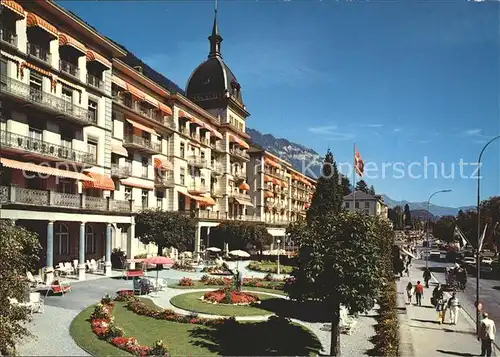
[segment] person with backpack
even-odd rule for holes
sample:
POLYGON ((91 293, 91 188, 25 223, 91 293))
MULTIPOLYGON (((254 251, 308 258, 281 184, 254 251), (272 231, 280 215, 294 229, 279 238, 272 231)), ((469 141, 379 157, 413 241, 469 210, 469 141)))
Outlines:
POLYGON ((460 303, 457 296, 455 292, 453 292, 452 297, 448 300, 447 304, 447 308, 450 310, 450 314, 451 324, 456 325, 458 321, 458 314, 460 307, 460 303))

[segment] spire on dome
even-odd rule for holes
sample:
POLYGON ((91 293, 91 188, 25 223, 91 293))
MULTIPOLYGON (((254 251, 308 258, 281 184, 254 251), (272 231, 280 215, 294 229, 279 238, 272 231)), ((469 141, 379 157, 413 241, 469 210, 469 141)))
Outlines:
POLYGON ((208 38, 210 42, 210 51, 208 57, 210 58, 219 56, 220 57, 221 57, 220 48, 221 43, 223 39, 219 34, 217 17, 217 13, 218 9, 217 8, 218 2, 219 1, 215 0, 214 17, 212 32, 210 36, 208 38))

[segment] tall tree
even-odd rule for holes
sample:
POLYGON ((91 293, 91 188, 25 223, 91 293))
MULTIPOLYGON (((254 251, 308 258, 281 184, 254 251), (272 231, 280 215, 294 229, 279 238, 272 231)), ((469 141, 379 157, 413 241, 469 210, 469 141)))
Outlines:
POLYGON ((31 271, 33 267, 39 259, 40 246, 37 235, 21 227, 14 226, 13 222, 8 220, 0 220, 0 269, 1 273, 0 284, 0 355, 5 356, 15 355, 16 344, 20 342, 22 338, 30 335, 27 326, 27 322, 31 320, 31 314, 27 307, 16 306, 11 304, 8 298, 15 298, 23 302, 24 296, 29 289, 28 281, 19 277, 25 276, 27 271, 31 271))
MULTIPOLYGON (((378 235, 382 229, 376 229, 377 218, 357 213, 331 211, 315 219, 306 226, 299 227, 298 231, 302 230, 297 261, 298 267, 294 269, 292 282, 286 285, 286 290, 291 298, 303 302, 309 300, 319 301, 323 303, 326 311, 332 314, 331 355, 336 356, 340 354, 339 332, 340 312, 341 305, 346 307, 351 314, 369 310, 373 307, 382 283, 389 275, 383 268, 391 264, 382 257, 384 244, 382 244, 378 235)), ((386 231, 390 231, 388 223, 384 221, 386 231)))
POLYGON ((411 230, 412 224, 411 212, 408 204, 407 203, 404 207, 403 219, 404 227, 405 228, 410 228, 411 230))
POLYGON ((392 222, 395 229, 401 229, 401 215, 398 213, 397 213, 395 209, 391 208, 389 208, 388 211, 388 217, 391 222, 392 222))
POLYGON ((144 210, 136 216, 136 225, 135 232, 138 239, 144 244, 154 243, 157 247, 158 255, 162 255, 165 247, 173 247, 181 251, 185 251, 189 249, 193 246, 196 227, 196 220, 193 219, 182 213, 173 211, 149 210, 144 210))
POLYGON ((244 250, 255 247, 261 254, 264 248, 272 243, 273 237, 268 232, 264 224, 259 222, 234 221, 228 220, 220 223, 219 226, 212 228, 210 238, 213 245, 222 249, 224 248, 224 244, 228 243, 232 251, 237 249, 244 250))
POLYGON ((371 185, 369 189, 369 194, 373 195, 377 194, 376 193, 375 189, 373 185, 371 185))
POLYGON ((370 190, 368 186, 364 180, 361 180, 356 183, 356 191, 360 191, 365 193, 370 194, 370 190))
POLYGON ((330 150, 328 150, 325 156, 322 169, 322 176, 318 179, 315 191, 312 198, 311 206, 307 212, 307 220, 310 222, 316 218, 329 212, 340 212, 342 209, 344 188, 342 187, 338 170, 332 154, 330 150))
POLYGON ((343 190, 343 197, 352 193, 352 189, 350 181, 348 177, 344 175, 342 175, 341 180, 342 192, 343 190))
POLYGON ((433 229, 433 235, 439 239, 445 242, 450 243, 455 240, 454 234, 455 226, 455 218, 452 216, 444 216, 435 222, 433 229))

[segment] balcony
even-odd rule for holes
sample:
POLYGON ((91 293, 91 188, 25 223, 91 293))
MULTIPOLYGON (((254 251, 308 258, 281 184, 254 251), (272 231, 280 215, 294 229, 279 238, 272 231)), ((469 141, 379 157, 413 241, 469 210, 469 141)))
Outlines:
POLYGON ((4 84, 0 93, 2 95, 8 95, 26 102, 26 101, 35 105, 42 109, 56 114, 56 116, 62 116, 76 123, 84 125, 90 125, 94 123, 90 115, 88 110, 78 106, 64 99, 38 89, 32 88, 28 85, 12 78, 2 76, 1 81, 4 84))
POLYGON ((231 197, 238 199, 240 199, 250 201, 251 199, 250 195, 236 191, 234 191, 231 193, 231 197))
POLYGON ((155 175, 155 186, 168 188, 173 187, 176 185, 175 178, 173 174, 173 172, 169 172, 165 175, 155 175))
POLYGON ((109 212, 122 212, 127 213, 132 212, 133 201, 121 201, 108 198, 95 197, 87 196, 83 194, 74 194, 64 193, 48 190, 37 190, 18 187, 12 185, 10 186, 0 186, 0 204, 5 205, 19 205, 28 206, 51 207, 80 210, 108 211, 109 212))
POLYGON ((225 149, 223 144, 221 140, 219 140, 215 142, 216 143, 212 142, 210 144, 211 149, 219 152, 225 152, 225 149))
POLYGON ((74 64, 67 61, 61 59, 59 62, 59 69, 60 71, 68 74, 74 77, 79 78, 79 70, 78 66, 74 64))
POLYGON ((111 164, 111 175, 112 177, 121 178, 126 178, 131 176, 131 167, 129 166, 123 166, 116 164, 111 164))
POLYGON ((232 172, 233 177, 238 178, 236 179, 242 180, 246 179, 246 173, 241 170, 237 170, 232 172))
POLYGON ((228 214, 227 219, 233 220, 248 221, 258 222, 262 221, 262 218, 258 216, 246 215, 242 215, 228 214))
POLYGON ((234 148, 230 150, 230 154, 235 156, 246 161, 249 161, 250 159, 250 158, 249 154, 244 151, 240 149, 239 149, 234 148))
POLYGON ((4 43, 8 44, 14 47, 17 47, 17 36, 14 32, 3 27, 1 27, 0 30, 0 40, 4 43))
POLYGON ((129 148, 134 149, 152 154, 161 153, 161 143, 153 142, 149 139, 134 135, 125 135, 123 145, 125 148, 129 148))
POLYGON ((32 57, 34 57, 40 60, 49 64, 50 64, 51 55, 49 49, 33 43, 27 42, 27 54, 32 57))
POLYGON ((87 74, 87 83, 88 85, 101 90, 104 90, 103 81, 99 78, 96 76, 89 74, 87 74))
POLYGON ((194 132, 190 132, 189 137, 190 135, 190 138, 196 141, 200 141, 200 135, 198 133, 194 132))
POLYGON ((222 189, 218 187, 212 187, 210 192, 211 194, 211 196, 219 198, 222 197, 225 193, 226 192, 222 189))
POLYGON ((188 187, 188 191, 192 193, 206 193, 210 192, 210 188, 205 184, 203 184, 199 182, 191 182, 191 183, 188 187))
POLYGON ((113 100, 118 103, 134 112, 136 114, 151 119, 168 127, 171 127, 165 119, 163 115, 158 110, 146 108, 139 103, 141 102, 134 101, 129 98, 118 96, 120 95, 113 95, 113 100))
POLYGON ((217 176, 219 176, 223 174, 223 169, 221 165, 212 163, 211 165, 212 175, 217 176))
POLYGON ((96 164, 96 157, 90 153, 85 152, 62 146, 41 140, 32 138, 7 131, 0 131, 0 144, 2 150, 8 150, 21 151, 25 154, 30 153, 34 155, 52 159, 55 161, 65 161, 91 165, 96 164))
POLYGON ((189 156, 187 159, 188 165, 189 165, 200 168, 207 168, 207 161, 206 159, 199 156, 189 156))

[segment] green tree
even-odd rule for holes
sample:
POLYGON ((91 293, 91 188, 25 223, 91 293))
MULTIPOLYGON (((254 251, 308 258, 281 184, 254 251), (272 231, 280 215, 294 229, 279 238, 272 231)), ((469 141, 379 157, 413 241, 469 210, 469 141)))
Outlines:
POLYGON ((241 249, 242 250, 246 250, 250 247, 255 247, 261 254, 264 247, 271 244, 273 239, 272 235, 269 234, 264 224, 259 222, 235 221, 230 220, 221 222, 217 227, 211 229, 210 239, 213 245, 222 249, 224 248, 224 243, 228 243, 231 250, 241 249))
POLYGON ((389 220, 393 223, 395 229, 401 229, 401 215, 398 213, 397 213, 395 209, 391 208, 389 208, 388 211, 388 216, 389 220))
POLYGON ((39 259, 39 252, 41 248, 36 234, 21 227, 14 226, 13 222, 8 220, 0 220, 0 269, 1 273, 0 286, 0 354, 3 356, 15 355, 15 349, 16 343, 20 342, 22 338, 31 335, 27 329, 27 322, 31 320, 31 315, 29 311, 26 307, 15 306, 9 303, 8 297, 15 298, 19 301, 23 301, 25 293, 30 290, 27 281, 19 278, 25 276, 27 271, 31 271, 33 267, 39 259))
POLYGON ((181 251, 185 251, 189 249, 193 246, 196 227, 196 220, 193 219, 179 212, 155 210, 145 210, 138 214, 135 219, 136 225, 135 232, 138 239, 144 244, 154 243, 157 247, 159 256, 163 254, 163 249, 167 247, 173 247, 181 251))
POLYGON ((361 180, 356 183, 356 191, 360 191, 365 193, 370 194, 370 189, 367 184, 364 180, 361 180))
POLYGON ((342 175, 341 180, 342 191, 343 196, 345 196, 351 194, 352 192, 351 184, 347 176, 342 175))
POLYGON ((455 218, 452 216, 444 216, 435 222, 433 229, 433 235, 439 239, 445 242, 450 243, 455 240, 454 234, 455 226, 455 218))
MULTIPOLYGON (((296 233, 300 234, 300 246, 297 261, 298 267, 294 269, 292 283, 286 285, 286 290, 291 298, 303 302, 310 300, 320 301, 331 314, 332 328, 330 355, 337 356, 340 352, 340 335, 339 326, 341 305, 345 306, 351 314, 369 310, 373 307, 382 283, 389 276, 385 269, 386 265, 390 265, 387 259, 383 259, 381 250, 386 243, 382 243, 378 235, 383 229, 377 227, 377 218, 357 213, 330 211, 308 223, 308 225, 297 227, 296 233)), ((386 228, 389 232, 390 228, 385 222, 386 228)))
POLYGON ((315 191, 312 198, 311 206, 307 212, 307 219, 309 222, 322 215, 328 212, 340 212, 342 208, 344 194, 344 189, 341 184, 340 177, 336 164, 333 157, 333 154, 328 150, 325 157, 322 169, 322 176, 318 179, 315 191))
POLYGON ((411 230, 412 224, 411 212, 408 204, 407 203, 404 207, 403 220, 404 228, 410 228, 411 230))
POLYGON ((369 189, 369 194, 373 195, 377 194, 376 193, 375 189, 373 185, 371 185, 369 189))

